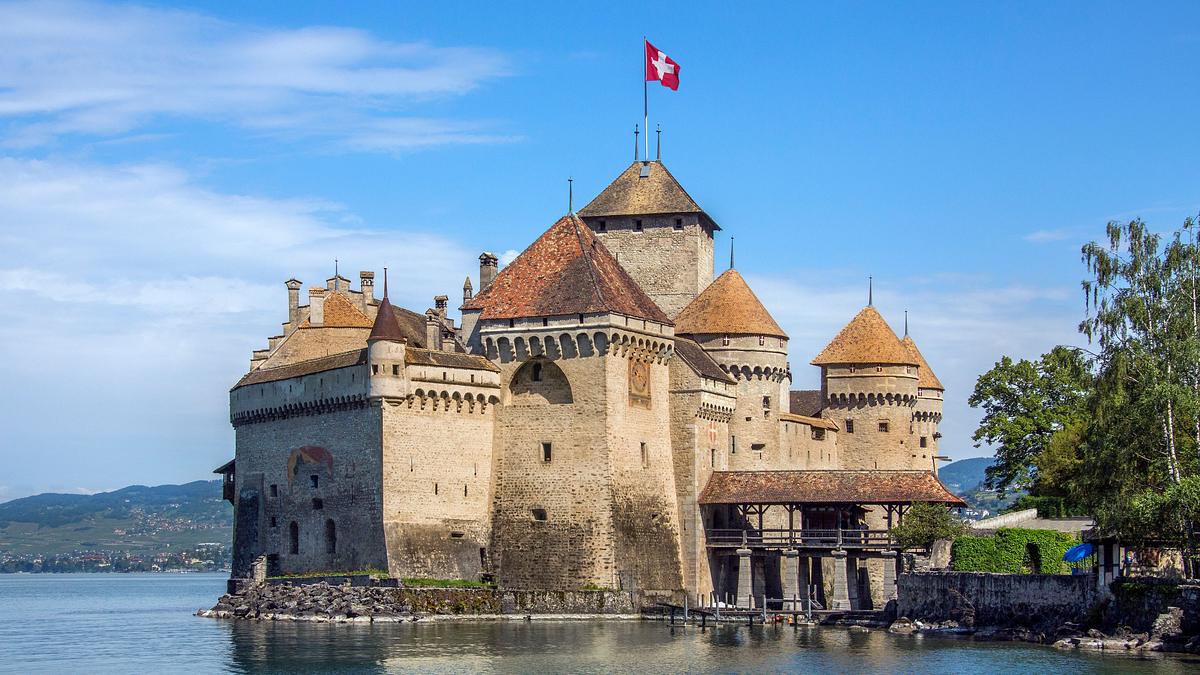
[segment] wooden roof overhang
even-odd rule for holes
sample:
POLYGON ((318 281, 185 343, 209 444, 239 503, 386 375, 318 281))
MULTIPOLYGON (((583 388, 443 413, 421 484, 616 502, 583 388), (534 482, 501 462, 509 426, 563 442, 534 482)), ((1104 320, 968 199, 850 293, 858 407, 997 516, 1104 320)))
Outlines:
POLYGON ((823 506, 871 504, 878 505, 905 505, 915 503, 941 503, 953 507, 966 507, 966 503, 947 489, 931 471, 909 470, 800 470, 796 471, 730 471, 713 473, 697 501, 702 505, 818 505, 823 506))

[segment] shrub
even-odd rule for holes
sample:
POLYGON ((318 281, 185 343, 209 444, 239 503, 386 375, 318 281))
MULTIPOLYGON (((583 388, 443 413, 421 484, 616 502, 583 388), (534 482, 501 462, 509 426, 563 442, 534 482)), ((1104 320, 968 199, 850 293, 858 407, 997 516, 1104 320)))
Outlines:
POLYGON ((410 588, 493 588, 494 584, 471 580, 457 579, 412 578, 411 578, 402 578, 403 585, 410 588))
POLYGON ((1061 559, 1067 550, 1079 542, 1075 535, 1053 531, 1012 528, 999 529, 992 537, 964 536, 956 539, 952 547, 952 568, 957 571, 993 572, 1000 573, 1031 573, 1035 571, 1052 574, 1068 573, 1069 568, 1061 559))
POLYGON ((891 529, 890 533, 893 540, 903 549, 923 548, 927 549, 938 539, 953 539, 965 533, 965 525, 952 514, 946 506, 939 504, 916 503, 905 514, 902 522, 891 529))

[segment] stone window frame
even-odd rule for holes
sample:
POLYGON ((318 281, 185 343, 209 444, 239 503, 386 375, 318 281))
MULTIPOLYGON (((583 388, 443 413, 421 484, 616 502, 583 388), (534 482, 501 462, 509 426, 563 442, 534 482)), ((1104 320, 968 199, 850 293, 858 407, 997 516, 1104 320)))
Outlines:
POLYGON ((888 420, 878 420, 878 429, 879 433, 890 433, 890 424, 888 420))
POLYGON ((851 418, 847 418, 844 425, 846 433, 850 434, 854 433, 854 420, 851 418))
POLYGON ((643 469, 648 468, 650 463, 649 458, 649 448, 647 442, 641 440, 640 445, 640 450, 641 464, 643 469))
POLYGON ((548 441, 539 442, 540 457, 543 464, 548 464, 552 463, 553 457, 553 451, 552 442, 548 441))
POLYGON ((534 522, 548 522, 548 511, 543 507, 531 507, 531 520, 534 522))

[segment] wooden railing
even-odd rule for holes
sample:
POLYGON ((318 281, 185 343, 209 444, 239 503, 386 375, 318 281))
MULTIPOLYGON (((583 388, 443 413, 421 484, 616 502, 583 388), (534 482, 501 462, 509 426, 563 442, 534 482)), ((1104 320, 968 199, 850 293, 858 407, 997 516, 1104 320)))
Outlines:
POLYGON ((805 529, 799 530, 777 529, 749 530, 737 529, 712 529, 706 531, 707 546, 714 547, 780 548, 857 549, 886 549, 895 547, 887 530, 831 529, 805 529))

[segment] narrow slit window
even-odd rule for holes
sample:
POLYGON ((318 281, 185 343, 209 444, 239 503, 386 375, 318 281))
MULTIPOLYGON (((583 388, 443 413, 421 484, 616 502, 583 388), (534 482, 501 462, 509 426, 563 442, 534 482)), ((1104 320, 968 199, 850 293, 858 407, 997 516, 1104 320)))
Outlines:
POLYGON ((549 442, 542 442, 541 445, 541 458, 544 463, 550 463, 552 460, 552 444, 549 442))
POLYGON ((642 467, 646 469, 649 465, 649 459, 648 446, 646 442, 640 442, 640 451, 642 467))
POLYGON ((310 481, 311 487, 315 489, 319 487, 319 475, 310 475, 310 481))
POLYGON ((674 225, 674 230, 683 230, 683 222, 682 218, 675 218, 674 225))
POLYGON ((854 433, 854 420, 850 419, 845 419, 845 429, 846 433, 854 433))
POLYGON ((642 232, 643 230, 643 221, 639 219, 635 220, 635 231, 638 232, 642 232))

